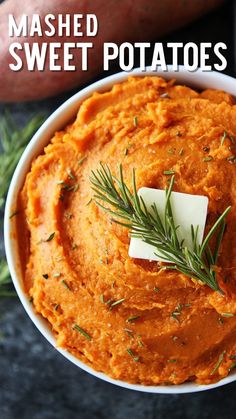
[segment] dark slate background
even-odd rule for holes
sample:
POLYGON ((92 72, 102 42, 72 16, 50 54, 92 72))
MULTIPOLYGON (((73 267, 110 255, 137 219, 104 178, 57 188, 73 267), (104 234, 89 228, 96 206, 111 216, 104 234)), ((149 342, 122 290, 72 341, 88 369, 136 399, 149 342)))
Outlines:
MULTIPOLYGON (((0 300, 0 419, 98 419, 106 419, 111 417, 115 419, 164 419, 168 418, 179 419, 189 418, 194 419, 223 418, 232 419, 236 417, 236 383, 206 392, 183 395, 157 395, 140 393, 123 389, 101 381, 89 375, 73 365, 53 349, 36 329, 26 314, 17 298, 0 300)), ((215 43, 221 41, 226 42, 228 49, 227 54, 228 66, 225 72, 231 75, 235 75, 234 12, 234 2, 229 2, 219 9, 185 28, 171 34, 161 41, 203 42, 208 41, 215 43)), ((75 92, 70 92, 54 98, 38 102, 23 104, 0 104, 0 117, 7 108, 21 126, 28 120, 30 116, 40 111, 48 115, 53 111, 67 98, 75 92)), ((1 249, 3 253, 3 241, 1 232, 1 249)), ((99 76, 104 77, 106 73, 99 76)))

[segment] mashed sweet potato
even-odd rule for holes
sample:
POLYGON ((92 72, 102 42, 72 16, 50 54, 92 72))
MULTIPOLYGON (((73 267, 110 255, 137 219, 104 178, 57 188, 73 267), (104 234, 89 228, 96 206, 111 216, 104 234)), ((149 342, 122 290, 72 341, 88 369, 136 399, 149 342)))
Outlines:
POLYGON ((55 335, 58 346, 66 349, 93 368, 117 379, 144 384, 182 383, 187 380, 194 380, 199 383, 211 383, 227 375, 235 362, 236 354, 236 166, 236 109, 233 99, 222 91, 207 90, 199 93, 185 86, 180 86, 157 77, 131 78, 126 82, 114 86, 111 91, 102 94, 96 93, 81 104, 76 120, 62 131, 56 133, 42 155, 34 160, 19 198, 19 212, 17 219, 20 248, 22 252, 22 266, 25 288, 37 312, 47 319, 55 335), (100 161, 107 163, 114 174, 118 172, 117 164, 122 163, 127 184, 131 187, 131 171, 136 167, 137 187, 166 188, 170 176, 163 173, 169 170, 175 171, 175 191, 209 196, 207 231, 228 205, 233 206, 227 218, 227 229, 221 246, 217 276, 225 295, 212 291, 208 286, 197 284, 178 272, 161 270, 159 263, 133 259, 128 256, 129 239, 128 230, 111 222, 109 217, 91 201, 92 193, 90 179, 91 170, 97 170, 100 161))

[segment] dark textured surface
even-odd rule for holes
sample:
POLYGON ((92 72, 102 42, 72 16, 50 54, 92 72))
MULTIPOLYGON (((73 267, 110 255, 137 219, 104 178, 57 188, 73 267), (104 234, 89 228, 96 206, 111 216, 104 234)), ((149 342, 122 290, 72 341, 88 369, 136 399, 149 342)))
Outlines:
MULTIPOLYGON (((0 302, 0 419, 94 419, 106 418, 123 419, 165 419, 169 418, 182 419, 235 418, 236 404, 235 396, 236 390, 236 383, 206 392, 187 395, 158 395, 139 393, 122 389, 99 380, 87 374, 64 359, 40 334, 29 319, 17 298, 0 302)), ((228 61, 227 74, 233 74, 234 61, 231 52, 233 48, 232 40, 233 26, 231 8, 230 4, 186 28, 169 36, 167 40, 176 41, 210 41, 214 42, 223 41, 227 43, 228 47, 227 57, 228 61)), ((31 115, 39 111, 48 114, 74 92, 70 92, 53 99, 27 104, 0 105, 0 114, 7 108, 20 124, 24 124, 31 115)))
POLYGON ((122 419, 126 418, 135 419, 165 419, 169 418, 182 419, 189 418, 194 419, 223 418, 234 419, 236 404, 235 399, 236 383, 215 390, 189 395, 156 395, 140 393, 123 389, 101 381, 87 374, 64 359, 40 334, 26 315, 18 301, 6 302, 2 303, 0 308, 1 316, 0 326, 4 333, 0 340, 0 419, 72 419, 76 418, 87 419, 122 419))

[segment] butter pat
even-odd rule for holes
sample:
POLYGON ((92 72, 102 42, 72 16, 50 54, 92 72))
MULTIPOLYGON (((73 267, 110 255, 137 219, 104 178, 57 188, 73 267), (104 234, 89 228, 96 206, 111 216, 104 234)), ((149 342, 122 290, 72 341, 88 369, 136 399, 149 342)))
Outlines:
MULTIPOLYGON (((189 250, 193 249, 191 234, 191 225, 193 225, 194 229, 198 226, 197 244, 201 244, 203 239, 204 232, 207 214, 208 198, 204 196, 194 195, 176 192, 172 192, 170 200, 173 214, 174 222, 177 227, 178 224, 177 235, 180 242, 184 239, 184 244, 189 250)), ((146 259, 152 261, 162 261, 164 260, 161 255, 155 247, 144 242, 138 238, 131 238, 129 249, 129 256, 135 258, 146 259)), ((138 195, 143 198, 148 210, 151 210, 151 205, 155 203, 160 216, 163 222, 166 200, 166 194, 165 190, 156 189, 144 187, 139 189, 138 195)))

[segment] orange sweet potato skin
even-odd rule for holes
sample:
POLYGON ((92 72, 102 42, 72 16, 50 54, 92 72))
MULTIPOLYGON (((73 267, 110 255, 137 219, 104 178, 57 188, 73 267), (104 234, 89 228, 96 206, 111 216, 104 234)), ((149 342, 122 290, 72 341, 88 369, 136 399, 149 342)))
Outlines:
MULTIPOLYGON (((133 0, 122 0, 118 2, 114 0, 66 0, 52 0, 48 3, 44 0, 23 0, 19 2, 15 0, 7 0, 0 5, 0 100, 5 102, 36 100, 57 94, 88 82, 97 74, 101 73, 103 69, 103 55, 102 51, 104 42, 149 41, 167 32, 180 26, 197 17, 223 2, 223 0, 194 0, 190 1, 180 0, 167 0, 163 2, 152 0, 148 2, 144 0, 136 0, 135 6, 133 0), (94 48, 89 53, 88 71, 81 72, 81 50, 76 50, 74 63, 79 70, 73 72, 67 71, 53 72, 48 69, 48 56, 45 70, 41 72, 37 70, 31 72, 25 67, 16 73, 9 68, 9 63, 14 62, 9 52, 9 45, 13 42, 40 42, 94 42, 94 48), (16 39, 8 37, 8 14, 14 14, 16 21, 23 13, 29 16, 35 13, 39 13, 42 18, 49 13, 57 14, 92 13, 96 14, 99 22, 99 31, 95 38, 66 38, 55 37, 51 38, 28 38, 16 39)), ((22 58, 25 64, 24 56, 19 54, 22 58)))

